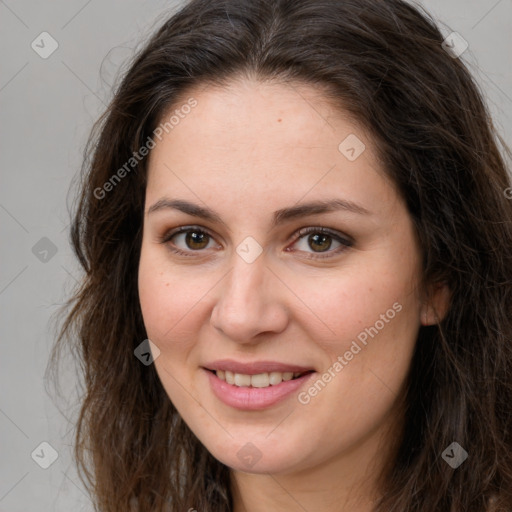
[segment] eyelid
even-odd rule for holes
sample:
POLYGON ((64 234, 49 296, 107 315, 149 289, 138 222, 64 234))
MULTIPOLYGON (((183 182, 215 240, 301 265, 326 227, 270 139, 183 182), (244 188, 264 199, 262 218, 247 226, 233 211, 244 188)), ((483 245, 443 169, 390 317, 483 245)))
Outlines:
POLYGON ((170 229, 164 232, 164 234, 159 237, 160 241, 164 242, 164 241, 168 240, 174 236, 181 233, 195 230, 199 232, 203 232, 207 234, 211 237, 216 238, 213 234, 209 229, 202 226, 196 225, 184 225, 176 228, 170 229))
POLYGON ((298 240, 308 234, 313 233, 319 233, 328 235, 336 239, 341 243, 348 243, 353 244, 354 240, 349 236, 336 230, 329 228, 321 226, 308 226, 295 231, 288 241, 298 240))

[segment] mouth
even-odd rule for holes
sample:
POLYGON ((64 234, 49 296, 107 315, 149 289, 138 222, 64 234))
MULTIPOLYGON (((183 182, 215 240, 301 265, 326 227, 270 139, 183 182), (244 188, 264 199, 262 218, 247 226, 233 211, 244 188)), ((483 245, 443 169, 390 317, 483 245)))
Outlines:
POLYGON ((309 370, 301 372, 280 372, 276 371, 268 372, 264 372, 252 375, 234 372, 226 370, 213 370, 206 368, 204 368, 218 378, 228 384, 239 387, 254 388, 265 388, 278 385, 284 382, 299 379, 304 376, 314 372, 314 370, 309 370))
POLYGON ((274 371, 255 374, 242 374, 220 369, 214 370, 202 367, 211 391, 220 401, 233 408, 243 411, 261 411, 273 407, 298 393, 316 374, 316 370, 309 370, 298 372, 280 372, 274 371))

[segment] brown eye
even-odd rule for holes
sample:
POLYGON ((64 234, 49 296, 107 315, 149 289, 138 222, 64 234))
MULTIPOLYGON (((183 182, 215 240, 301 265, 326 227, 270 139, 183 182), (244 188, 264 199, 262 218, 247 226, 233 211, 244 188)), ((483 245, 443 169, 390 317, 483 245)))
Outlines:
POLYGON ((332 237, 328 235, 322 234, 312 234, 314 235, 309 235, 308 240, 309 246, 316 252, 323 252, 327 250, 331 247, 332 241, 332 237))
POLYGON ((167 233, 160 239, 160 243, 167 245, 169 249, 178 254, 183 255, 190 255, 194 252, 200 252, 204 249, 211 248, 210 242, 213 242, 213 237, 207 232, 202 229, 188 226, 190 227, 181 227, 167 233))
POLYGON ((210 238, 208 234, 203 232, 195 231, 189 230, 191 231, 186 232, 185 241, 187 247, 193 250, 197 250, 204 249, 208 244, 210 238))
POLYGON ((354 242, 350 238, 346 238, 339 233, 325 228, 308 227, 301 229, 298 234, 300 235, 294 244, 295 250, 306 253, 306 258, 313 259, 320 259, 334 256, 346 250, 352 246, 354 242), (333 248, 333 242, 335 245, 333 248))

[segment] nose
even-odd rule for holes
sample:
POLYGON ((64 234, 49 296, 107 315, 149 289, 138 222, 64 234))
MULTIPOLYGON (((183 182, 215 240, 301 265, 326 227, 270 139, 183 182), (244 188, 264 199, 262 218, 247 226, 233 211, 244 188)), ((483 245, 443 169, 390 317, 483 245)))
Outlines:
POLYGON ((233 268, 217 288, 218 298, 212 310, 211 317, 211 324, 225 336, 234 341, 245 344, 255 342, 259 333, 281 333, 286 327, 289 320, 285 300, 286 288, 266 266, 266 261, 263 254, 254 262, 248 263, 235 254, 233 268))

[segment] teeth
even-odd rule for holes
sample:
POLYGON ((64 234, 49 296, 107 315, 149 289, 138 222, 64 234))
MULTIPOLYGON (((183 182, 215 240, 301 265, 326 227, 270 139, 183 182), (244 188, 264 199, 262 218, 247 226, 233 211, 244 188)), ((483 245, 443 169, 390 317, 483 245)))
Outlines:
POLYGON ((251 384, 251 376, 242 374, 235 373, 234 376, 234 383, 235 385, 240 387, 244 386, 250 386, 251 384))
POLYGON ((277 372, 263 373, 255 375, 240 374, 229 371, 217 370, 215 372, 218 378, 227 382, 228 384, 235 385, 239 387, 254 387, 261 388, 278 385, 283 381, 288 381, 301 375, 301 372, 277 372))

